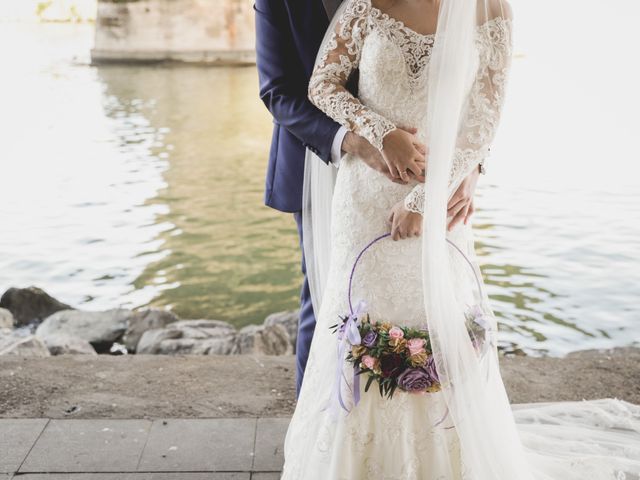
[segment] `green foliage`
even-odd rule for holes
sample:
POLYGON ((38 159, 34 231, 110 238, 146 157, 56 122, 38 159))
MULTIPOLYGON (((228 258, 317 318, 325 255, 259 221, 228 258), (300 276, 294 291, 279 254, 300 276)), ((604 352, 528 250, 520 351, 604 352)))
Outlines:
MULTIPOLYGON (((375 376, 371 375, 368 379, 365 388, 365 392, 368 392, 369 389, 374 380, 376 379, 375 376)), ((359 374, 363 372, 362 370, 359 374)))

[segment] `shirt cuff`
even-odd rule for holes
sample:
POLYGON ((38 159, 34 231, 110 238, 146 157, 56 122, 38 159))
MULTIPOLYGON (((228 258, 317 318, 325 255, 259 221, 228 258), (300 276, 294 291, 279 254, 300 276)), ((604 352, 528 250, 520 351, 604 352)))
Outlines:
POLYGON ((339 167, 340 162, 343 156, 342 149, 342 145, 345 137, 348 131, 344 126, 341 126, 334 137, 331 150, 331 162, 336 168, 339 167))

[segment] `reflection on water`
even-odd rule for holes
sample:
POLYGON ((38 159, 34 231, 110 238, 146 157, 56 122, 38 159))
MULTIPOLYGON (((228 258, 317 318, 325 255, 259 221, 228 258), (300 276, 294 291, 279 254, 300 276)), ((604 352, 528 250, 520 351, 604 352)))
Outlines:
POLYGON ((97 69, 98 80, 104 84, 104 107, 106 116, 114 120, 121 145, 136 145, 149 127, 162 134, 150 147, 149 156, 168 161, 163 177, 165 185, 144 204, 160 208, 153 223, 161 227, 155 238, 150 260, 134 282, 136 290, 152 287, 154 305, 172 306, 179 315, 188 318, 206 316, 233 321, 239 324, 259 321, 276 309, 293 307, 297 297, 297 246, 293 218, 269 210, 262 205, 264 174, 271 124, 256 98, 257 80, 253 69, 204 69, 200 67, 147 67, 137 68, 108 66, 97 69), (143 117, 147 122, 130 122, 143 117))
POLYGON ((24 49, 14 57, 3 104, 2 130, 16 133, 5 140, 3 162, 6 187, 0 190, 0 213, 4 229, 0 242, 0 286, 37 284, 68 303, 91 309, 141 305, 168 306, 185 318, 207 317, 228 320, 238 325, 261 321, 267 314, 296 307, 299 288, 299 256, 294 218, 263 207, 262 196, 271 124, 268 114, 257 98, 257 80, 254 69, 88 66, 86 58, 73 56, 89 51, 92 27, 61 25, 19 26, 2 31, 13 43, 23 42, 24 49))
MULTIPOLYGON (((10 55, 1 98, 4 110, 0 117, 0 131, 12 133, 3 139, 0 256, 0 288, 38 284, 63 301, 88 309, 147 305, 168 306, 185 318, 219 318, 241 325, 262 320, 268 313, 296 307, 299 282, 299 254, 293 218, 262 207, 263 180, 271 127, 269 117, 257 98, 257 80, 254 68, 226 69, 191 67, 112 66, 90 67, 85 59, 91 40, 90 26, 49 25, 36 27, 12 26, 0 32, 2 44, 23 44, 21 52, 10 55)), ((516 109, 525 107, 535 115, 534 101, 516 86, 506 116, 507 124, 488 177, 481 182, 475 226, 483 269, 501 325, 501 345, 508 351, 560 354, 584 348, 632 344, 639 340, 637 299, 640 295, 640 237, 638 187, 594 186, 581 181, 579 187, 535 178, 536 172, 551 172, 558 159, 551 154, 535 158, 539 168, 523 177, 519 168, 499 168, 507 158, 523 161, 520 134, 510 124, 527 124, 516 109)), ((525 63, 515 67, 514 78, 535 76, 525 63)))

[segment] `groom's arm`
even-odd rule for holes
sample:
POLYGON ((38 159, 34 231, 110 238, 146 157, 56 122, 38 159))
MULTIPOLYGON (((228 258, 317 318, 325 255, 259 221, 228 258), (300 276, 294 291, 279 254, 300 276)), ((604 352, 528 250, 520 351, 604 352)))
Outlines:
POLYGON ((332 145, 336 151, 336 144, 341 144, 340 136, 336 136, 341 126, 311 104, 307 97, 308 85, 299 79, 304 78, 303 69, 294 46, 293 38, 289 23, 289 19, 282 0, 256 0, 254 7, 256 18, 256 43, 257 63, 260 85, 260 97, 277 122, 286 128, 306 146, 328 164, 332 159, 332 145))

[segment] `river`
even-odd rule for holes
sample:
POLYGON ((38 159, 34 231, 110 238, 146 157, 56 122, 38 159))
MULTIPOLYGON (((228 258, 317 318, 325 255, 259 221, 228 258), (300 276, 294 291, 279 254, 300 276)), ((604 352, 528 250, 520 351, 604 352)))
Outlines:
MULTIPOLYGON (((293 219, 262 205, 263 186, 272 120, 258 98, 255 68, 210 68, 194 66, 90 66, 88 55, 94 30, 91 25, 45 24, 5 24, 0 31, 0 42, 14 46, 4 58, 1 95, 0 291, 12 286, 38 285, 61 300, 83 309, 154 306, 171 308, 183 318, 217 318, 239 325, 261 322, 267 314, 296 307, 300 280, 297 238, 293 219)), ((535 36, 525 30, 516 51, 508 105, 486 177, 481 178, 474 224, 485 277, 501 327, 500 346, 508 353, 563 355, 574 350, 640 344, 640 198, 637 138, 640 75, 631 67, 623 71, 613 59, 604 60, 595 72, 584 51, 576 52, 582 38, 569 39, 562 44, 574 63, 547 42, 533 48, 535 36), (616 67, 616 88, 610 88, 603 70, 616 67)), ((588 55, 598 55, 605 47, 600 43, 591 46, 588 55)))

